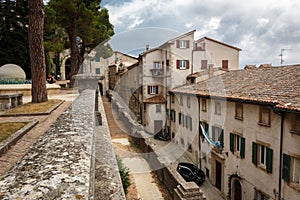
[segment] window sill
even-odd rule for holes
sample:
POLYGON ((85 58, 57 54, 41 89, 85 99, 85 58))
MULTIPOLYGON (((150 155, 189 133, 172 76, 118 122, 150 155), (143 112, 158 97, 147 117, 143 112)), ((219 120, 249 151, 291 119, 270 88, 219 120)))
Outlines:
POLYGON ((243 121, 243 117, 235 116, 235 119, 238 120, 243 121))
POLYGON ((290 133, 298 135, 300 135, 300 130, 291 129, 290 132, 290 133))
POLYGON ((264 123, 262 122, 258 122, 258 125, 267 127, 271 127, 271 124, 264 123))
POLYGON ((240 153, 240 152, 235 151, 234 154, 237 158, 241 158, 240 153))
POLYGON ((295 190, 299 192, 300 192, 300 184, 292 182, 288 183, 289 186, 295 190))

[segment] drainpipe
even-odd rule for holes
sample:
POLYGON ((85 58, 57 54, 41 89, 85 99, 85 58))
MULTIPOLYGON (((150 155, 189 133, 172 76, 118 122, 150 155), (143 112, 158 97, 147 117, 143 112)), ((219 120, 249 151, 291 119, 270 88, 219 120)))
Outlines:
POLYGON ((199 158, 200 169, 202 169, 202 159, 200 159, 201 157, 200 152, 201 154, 201 140, 199 131, 201 130, 199 130, 200 126, 199 128, 200 122, 200 98, 201 97, 197 96, 198 102, 198 139, 199 151, 198 149, 199 153, 198 156, 199 156, 198 160, 199 158))
POLYGON ((283 128, 285 118, 285 114, 286 113, 282 112, 277 113, 281 116, 281 121, 280 138, 280 159, 279 174, 279 178, 278 195, 278 199, 280 200, 281 198, 281 192, 282 180, 281 176, 282 178, 282 159, 283 143, 283 135, 284 129, 283 131, 284 126, 283 128))

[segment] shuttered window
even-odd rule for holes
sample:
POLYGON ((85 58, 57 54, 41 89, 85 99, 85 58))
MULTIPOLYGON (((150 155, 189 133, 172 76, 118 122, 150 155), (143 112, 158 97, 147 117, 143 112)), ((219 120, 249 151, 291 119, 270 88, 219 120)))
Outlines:
POLYGON ((236 152, 240 157, 241 158, 245 158, 245 138, 237 134, 231 133, 230 134, 230 150, 232 153, 236 152))
POLYGON ((192 117, 189 117, 190 121, 190 129, 192 132, 192 117))
POLYGON ((290 182, 290 167, 291 159, 289 155, 285 154, 283 154, 283 164, 282 175, 282 179, 287 182, 290 182))
POLYGON ((189 40, 177 40, 176 43, 176 47, 179 48, 189 48, 190 44, 189 46, 189 40))
POLYGON ((176 63, 176 68, 179 69, 189 69, 190 66, 188 65, 190 65, 188 60, 177 60, 176 63))
POLYGON ((252 163, 264 169, 269 173, 272 173, 273 161, 273 151, 271 148, 267 147, 264 145, 253 142, 252 145, 252 163))
POLYGON ((222 60, 222 68, 224 69, 228 69, 228 60, 222 60))
POLYGON ((178 120, 179 124, 183 123, 180 121, 182 120, 181 117, 182 114, 180 113, 178 113, 178 119, 179 121, 178 120))
POLYGON ((148 90, 147 93, 150 94, 158 94, 158 86, 148 86, 148 90))

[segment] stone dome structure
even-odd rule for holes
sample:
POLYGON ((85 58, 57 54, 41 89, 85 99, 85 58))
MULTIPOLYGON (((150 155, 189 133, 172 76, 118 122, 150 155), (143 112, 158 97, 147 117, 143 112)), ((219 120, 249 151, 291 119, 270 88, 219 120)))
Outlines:
POLYGON ((5 83, 24 83, 25 79, 26 79, 26 75, 24 71, 20 66, 13 64, 6 64, 0 67, 0 83, 5 83))

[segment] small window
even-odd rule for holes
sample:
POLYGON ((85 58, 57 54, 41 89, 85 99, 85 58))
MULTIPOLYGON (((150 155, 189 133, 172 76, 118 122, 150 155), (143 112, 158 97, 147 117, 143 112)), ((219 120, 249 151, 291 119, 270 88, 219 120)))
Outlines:
POLYGON ((180 95, 180 104, 182 107, 183 103, 183 97, 184 96, 180 95))
POLYGON ((267 195, 261 191, 260 190, 256 190, 255 188, 255 195, 254 193, 255 198, 253 199, 258 200, 268 200, 269 199, 268 195, 267 195))
POLYGON ((95 68, 95 72, 96 74, 100 74, 100 68, 95 68))
POLYGON ((294 118, 292 126, 291 133, 300 134, 300 115, 298 114, 296 114, 292 117, 294 118))
POLYGON ((265 169, 268 173, 272 173, 273 154, 273 150, 264 144, 252 142, 252 161, 254 165, 261 167, 259 168, 265 169))
POLYGON ((187 40, 177 40, 177 48, 189 48, 189 41, 187 40))
POLYGON ((158 86, 148 86, 148 94, 158 94, 158 86))
POLYGON ((180 137, 181 145, 184 145, 184 140, 181 136, 181 139, 180 137))
POLYGON ((173 94, 171 94, 171 103, 174 104, 175 100, 175 95, 173 94))
POLYGON ((154 62, 154 69, 160 69, 160 62, 154 62))
POLYGON ((215 102, 215 114, 217 115, 221 115, 221 103, 219 102, 215 102))
POLYGON ((161 113, 161 105, 156 105, 156 113, 161 113))
POLYGON ((243 104, 241 103, 235 103, 235 119, 242 120, 243 120, 243 104))
POLYGON ((208 67, 208 61, 206 60, 201 60, 201 69, 207 69, 208 67))
POLYGON ((177 69, 186 70, 184 69, 189 69, 189 61, 187 60, 177 60, 176 67, 177 69))
POLYGON ((293 156, 291 160, 292 164, 292 171, 291 175, 292 175, 291 181, 297 184, 300 184, 300 159, 298 158, 294 158, 293 156))
POLYGON ((190 108, 191 106, 191 101, 190 96, 187 96, 187 107, 190 108))
POLYGON ((265 106, 261 106, 260 108, 259 119, 259 125, 268 126, 272 125, 270 123, 270 118, 271 112, 270 108, 265 106))
POLYGON ((232 133, 230 133, 230 139, 229 143, 230 147, 230 151, 236 155, 242 158, 245 158, 245 149, 246 139, 240 135, 232 133))
POLYGON ((207 111, 207 102, 205 98, 201 98, 202 111, 205 112, 207 111))
POLYGON ((228 60, 222 60, 222 68, 224 69, 228 69, 228 60))
POLYGON ((212 140, 216 142, 218 141, 221 145, 222 147, 223 145, 223 129, 218 127, 212 126, 212 140))
POLYGON ((189 142, 188 145, 188 151, 192 153, 192 146, 189 142))

